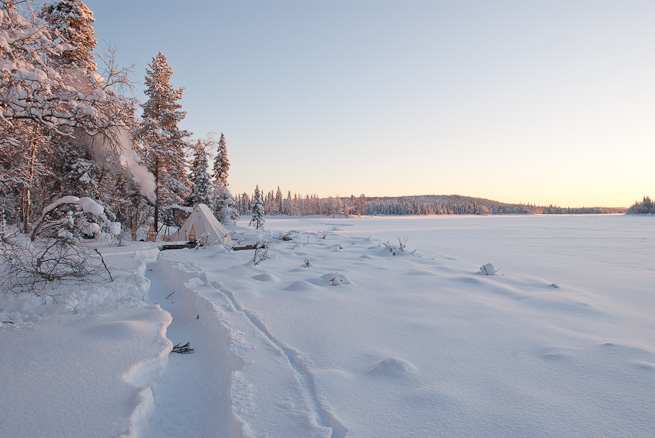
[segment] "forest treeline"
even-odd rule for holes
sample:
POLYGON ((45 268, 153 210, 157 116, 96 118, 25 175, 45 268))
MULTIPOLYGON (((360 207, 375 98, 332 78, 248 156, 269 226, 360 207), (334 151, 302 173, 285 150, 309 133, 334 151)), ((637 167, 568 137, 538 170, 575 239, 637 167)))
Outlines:
MULTIPOLYGON (((477 215, 500 214, 601 214, 624 213, 626 208, 586 207, 576 207, 540 206, 529 204, 510 204, 479 198, 456 195, 440 195, 385 197, 368 197, 364 195, 344 197, 319 197, 315 195, 292 194, 289 190, 285 196, 279 188, 261 195, 266 215, 284 215, 293 216, 316 215, 358 216, 367 215, 477 215)), ((239 214, 250 215, 253 198, 248 193, 237 195, 235 200, 239 214)))
POLYGON ((628 209, 627 212, 629 214, 655 214, 655 203, 647 196, 643 198, 642 202, 637 202, 628 209))

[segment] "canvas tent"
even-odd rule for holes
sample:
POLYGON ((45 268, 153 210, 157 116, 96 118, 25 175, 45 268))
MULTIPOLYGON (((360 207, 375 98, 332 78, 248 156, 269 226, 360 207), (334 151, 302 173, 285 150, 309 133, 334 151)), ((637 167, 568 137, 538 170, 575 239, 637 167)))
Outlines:
POLYGON ((229 233, 225 228, 216 218, 212 213, 208 206, 204 204, 198 204, 194 209, 188 219, 184 222, 179 230, 171 235, 171 241, 194 241, 201 238, 202 235, 206 233, 208 236, 207 244, 221 243, 226 244, 230 242, 231 238, 229 233))

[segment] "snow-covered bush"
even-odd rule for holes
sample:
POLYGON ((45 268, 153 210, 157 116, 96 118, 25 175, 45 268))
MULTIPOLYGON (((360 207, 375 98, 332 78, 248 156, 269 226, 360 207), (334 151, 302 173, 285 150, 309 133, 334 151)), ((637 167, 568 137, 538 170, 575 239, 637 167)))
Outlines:
POLYGON ((255 251, 252 262, 254 266, 257 266, 264 261, 270 259, 270 256, 268 248, 268 242, 265 240, 259 241, 255 244, 255 251))
POLYGON ((100 278, 106 273, 111 279, 111 275, 98 251, 81 244, 78 240, 63 233, 58 238, 38 239, 33 242, 18 234, 3 238, 3 242, 0 246, 0 272, 4 272, 0 281, 0 290, 4 293, 13 293, 32 292, 38 294, 46 293, 46 285, 64 281, 100 278))
POLYGON ((4 272, 0 285, 4 291, 21 292, 43 290, 45 284, 57 281, 81 279, 99 275, 105 271, 111 276, 99 252, 81 243, 82 238, 96 237, 103 229, 107 234, 120 233, 120 224, 109 221, 103 207, 90 198, 79 198, 72 196, 65 196, 48 205, 36 225, 29 240, 18 234, 8 237, 3 237, 3 243, 0 247, 0 270, 4 272))
POLYGON ((489 263, 486 264, 480 267, 480 272, 484 275, 494 275, 500 270, 496 268, 495 268, 493 264, 489 263))
POLYGON ((277 238, 278 240, 285 241, 293 241, 294 239, 294 235, 297 235, 299 231, 293 230, 290 231, 285 233, 280 233, 280 234, 277 238))
POLYGON ((31 236, 32 241, 38 238, 65 238, 69 239, 90 238, 98 236, 101 232, 110 235, 119 235, 121 231, 120 224, 109 220, 104 208, 94 200, 84 197, 80 198, 73 196, 64 196, 48 205, 44 210, 42 215, 36 224, 31 236))
POLYGON ((196 241, 196 245, 195 249, 198 250, 196 249, 207 247, 209 238, 209 233, 204 232, 206 233, 203 233, 199 236, 198 237, 196 241))
POLYGON ((407 251, 407 238, 402 239, 398 236, 398 246, 392 244, 388 241, 383 243, 386 250, 388 250, 391 255, 395 256, 403 254, 414 254, 415 251, 407 251))

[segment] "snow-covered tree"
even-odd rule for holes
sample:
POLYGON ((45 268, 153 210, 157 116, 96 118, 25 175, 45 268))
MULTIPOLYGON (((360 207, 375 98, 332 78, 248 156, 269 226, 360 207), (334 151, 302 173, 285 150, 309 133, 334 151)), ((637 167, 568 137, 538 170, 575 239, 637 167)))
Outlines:
POLYGON ((225 137, 223 133, 221 133, 217 149, 217 154, 214 160, 213 167, 213 177, 216 184, 220 184, 224 187, 228 187, 228 182, 227 182, 229 171, 230 163, 227 154, 227 149, 225 137))
POLYGON ((198 140, 194 150, 193 161, 191 167, 190 181, 192 185, 192 189, 191 193, 187 198, 187 205, 194 207, 202 202, 212 208, 212 200, 210 191, 211 187, 210 174, 207 172, 208 164, 207 152, 202 140, 198 140))
POLYGON ((257 230, 262 229, 265 221, 265 211, 264 204, 260 190, 257 184, 255 191, 251 207, 251 211, 252 217, 249 225, 254 223, 257 230))
POLYGON ((160 207, 180 202, 189 190, 189 183, 186 176, 185 154, 186 138, 191 134, 177 126, 186 117, 186 112, 182 111, 179 101, 182 97, 183 88, 176 89, 172 87, 170 81, 173 71, 168 64, 165 56, 160 51, 147 68, 145 78, 147 102, 143 106, 143 122, 137 136, 142 143, 142 154, 149 169, 155 177, 156 184, 155 193, 156 199, 155 203, 154 226, 158 228, 160 207))
MULTIPOLYGON (((61 0, 54 3, 43 6, 39 15, 45 20, 50 34, 56 42, 67 45, 60 53, 51 55, 49 61, 52 66, 58 70, 61 75, 68 77, 81 85, 86 82, 84 88, 89 91, 95 89, 94 84, 87 81, 88 75, 96 72, 97 68, 92 51, 97 44, 93 27, 94 19, 93 14, 85 4, 78 0, 61 0)), ((64 133, 53 132, 49 140, 53 149, 51 167, 55 177, 50 181, 49 190, 53 193, 60 193, 68 195, 99 197, 97 176, 100 173, 92 156, 89 146, 91 140, 79 127, 64 133)))
POLYGON ((278 185, 277 191, 275 197, 275 202, 276 210, 277 214, 285 214, 283 206, 283 195, 281 190, 279 186, 278 185))
MULTIPOLYGON (((53 189, 53 193, 59 193, 76 196, 84 196, 99 199, 99 184, 98 180, 101 172, 99 167, 92 157, 90 150, 78 137, 56 136, 51 140, 58 142, 52 146, 59 158, 52 161, 56 167, 52 169, 57 176, 55 183, 49 186, 53 189)), ((76 134, 80 135, 79 130, 76 134)))
POLYGON ((129 126, 134 111, 131 101, 117 94, 111 87, 129 82, 125 74, 113 68, 108 70, 107 80, 95 73, 89 73, 90 63, 83 67, 74 63, 63 64, 64 52, 74 46, 63 38, 64 21, 59 22, 61 29, 51 28, 52 23, 40 20, 28 10, 20 9, 25 5, 29 5, 30 1, 2 0, 0 8, 0 135, 0 165, 6 172, 5 180, 11 181, 11 196, 20 199, 20 214, 24 230, 28 229, 32 212, 49 202, 53 189, 52 185, 59 177, 53 170, 59 167, 54 163, 68 152, 55 147, 53 139, 58 136, 79 137, 76 133, 84 133, 90 139, 103 136, 111 145, 117 129, 129 126))
POLYGON ((637 202, 627 210, 627 214, 655 214, 655 203, 649 198, 651 197, 646 196, 641 203, 637 202))
POLYGON ((0 70, 2 77, 0 84, 0 107, 2 111, 1 123, 7 127, 17 128, 17 123, 22 122, 60 132, 67 127, 79 127, 92 136, 107 132, 108 128, 125 125, 123 116, 133 109, 130 101, 117 94, 113 88, 117 85, 129 84, 126 74, 109 65, 106 79, 95 73, 87 74, 87 70, 93 67, 92 59, 81 66, 74 62, 62 66, 63 53, 72 47, 69 42, 53 37, 53 33, 64 33, 49 28, 49 24, 36 18, 33 14, 25 13, 16 6, 30 1, 3 0, 0 9, 0 70))
POLYGON ((238 210, 237 204, 228 188, 220 186, 216 186, 215 189, 215 194, 217 194, 214 201, 215 202, 214 211, 217 218, 223 225, 231 225, 236 224, 240 216, 238 210))
POLYGON ((86 73, 93 73, 98 69, 94 59, 93 51, 97 43, 92 25, 95 20, 93 14, 85 4, 78 0, 61 0, 52 4, 46 4, 42 9, 40 15, 49 25, 51 36, 68 46, 53 59, 60 65, 68 67, 75 67, 86 73))

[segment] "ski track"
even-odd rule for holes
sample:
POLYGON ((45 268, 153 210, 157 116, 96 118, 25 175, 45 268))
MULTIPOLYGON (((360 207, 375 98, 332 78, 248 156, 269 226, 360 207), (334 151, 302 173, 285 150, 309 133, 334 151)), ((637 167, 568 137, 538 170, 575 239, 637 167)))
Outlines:
POLYGON ((204 273, 199 276, 202 281, 223 294, 236 311, 241 312, 255 329, 275 347, 281 354, 285 356, 290 366, 293 370, 302 388, 306 394, 314 413, 316 422, 319 426, 332 428, 331 438, 345 438, 348 429, 341 423, 336 418, 325 406, 318 393, 314 375, 307 366, 298 351, 287 345, 272 334, 261 320, 255 315, 240 305, 232 292, 222 287, 221 283, 208 281, 204 273))
POLYGON ((230 437, 229 404, 229 380, 221 375, 222 366, 216 366, 217 354, 210 341, 216 335, 203 332, 206 328, 196 323, 195 316, 189 314, 189 304, 185 293, 160 277, 160 273, 154 274, 149 271, 157 269, 157 263, 150 264, 147 275, 151 282, 150 300, 159 304, 173 316, 173 320, 167 332, 167 336, 174 344, 189 341, 196 351, 189 355, 171 354, 168 366, 153 391, 155 407, 149 427, 143 436, 153 438, 192 436, 200 438, 221 437, 230 437), (170 292, 176 292, 168 298, 170 292))
MULTIPOLYGON (((216 281, 209 281, 206 274, 189 262, 175 262, 176 280, 182 287, 177 287, 161 278, 157 278, 159 274, 150 275, 152 283, 150 299, 159 304, 174 316, 168 333, 173 343, 190 340, 196 351, 193 355, 179 357, 179 363, 172 371, 170 364, 155 392, 155 410, 148 432, 143 436, 155 438, 176 436, 182 432, 188 436, 207 437, 234 437, 233 427, 226 424, 231 422, 230 382, 221 381, 226 379, 226 375, 216 374, 216 363, 202 363, 209 361, 228 362, 229 358, 213 357, 200 357, 201 352, 214 349, 206 340, 216 337, 211 333, 203 333, 207 328, 194 323, 195 319, 188 315, 190 306, 195 297, 219 304, 200 291, 206 287, 219 294, 230 309, 241 314, 245 322, 286 361, 296 380, 315 422, 319 427, 331 430, 331 438, 345 438, 348 429, 334 416, 318 393, 315 377, 303 359, 301 353, 274 336, 257 315, 242 306, 232 292, 216 281), (206 391, 208 386, 221 393, 213 396, 206 391), (165 298, 173 290, 179 292, 170 299, 165 298), (188 281, 195 278, 196 283, 187 285, 188 281), (187 412, 192 419, 183 419, 187 412), (194 429, 183 429, 191 425, 194 429), (183 424, 175 424, 177 419, 183 424)), ((149 268, 157 270, 165 267, 156 263, 149 268)), ((171 271, 165 274, 162 269, 161 275, 171 275, 171 271)), ((224 364, 217 367, 223 369, 224 364)))

